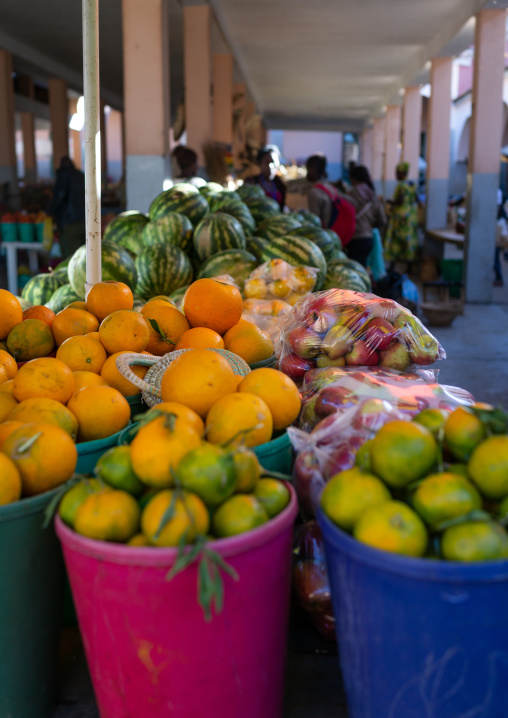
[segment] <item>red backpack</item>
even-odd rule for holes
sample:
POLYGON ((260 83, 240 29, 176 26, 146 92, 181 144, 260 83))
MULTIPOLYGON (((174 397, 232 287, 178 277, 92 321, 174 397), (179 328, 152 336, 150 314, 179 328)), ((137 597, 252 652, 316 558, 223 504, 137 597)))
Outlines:
POLYGON ((337 233, 344 248, 349 243, 353 236, 355 230, 356 220, 356 212, 354 206, 348 201, 340 197, 337 191, 322 184, 316 184, 315 187, 325 192, 331 200, 333 205, 331 219, 329 228, 337 233))

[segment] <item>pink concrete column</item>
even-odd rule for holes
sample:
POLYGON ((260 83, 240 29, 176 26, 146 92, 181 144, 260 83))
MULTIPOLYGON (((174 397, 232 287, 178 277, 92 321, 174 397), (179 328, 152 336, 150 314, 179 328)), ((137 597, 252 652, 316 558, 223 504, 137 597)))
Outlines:
POLYGON ((210 87, 211 83, 210 32, 210 5, 193 5, 183 7, 184 31, 184 70, 185 108, 187 139, 187 145, 197 152, 199 166, 204 168, 205 164, 203 150, 203 145, 210 140, 212 128, 210 87))
POLYGON ((400 152, 399 146, 400 142, 401 124, 401 105, 388 105, 386 113, 386 140, 385 159, 383 172, 384 188, 384 196, 388 198, 392 197, 397 183, 395 172, 396 172, 396 166, 399 162, 400 152))
POLYGON ((169 91, 170 87, 169 73, 168 15, 167 0, 151 0, 147 3, 136 0, 122 0, 122 11, 125 143, 127 208, 147 212, 152 201, 163 189, 164 182, 171 177, 169 154, 169 91))
POLYGON ((374 132, 373 128, 365 129, 360 136, 360 161, 369 171, 372 175, 373 168, 374 146, 374 132))
POLYGON ((49 93, 49 103, 51 127, 51 133, 53 145, 53 170, 58 169, 62 157, 69 155, 69 132, 68 128, 69 116, 69 107, 67 93, 67 83, 63 80, 59 78, 51 78, 48 83, 49 93))
MULTIPOLYGON (((73 161, 76 167, 82 170, 83 168, 83 162, 81 142, 81 132, 76 130, 70 129, 69 133, 70 135, 70 141, 73 161)), ((71 116, 77 113, 77 98, 71 98, 69 101, 69 111, 71 116)))
POLYGON ((104 188, 107 182, 108 161, 107 150, 107 134, 106 125, 105 106, 105 102, 101 99, 99 112, 100 122, 101 144, 101 183, 104 188))
POLYGON ((33 113, 29 112, 21 112, 21 122, 23 142, 24 172, 24 179, 25 183, 34 183, 37 178, 35 140, 35 123, 33 113))
POLYGON ((482 303, 491 301, 494 275, 492 268, 494 259, 497 213, 497 190, 499 186, 500 158, 503 115, 502 93, 505 61, 505 32, 506 14, 505 10, 486 9, 479 12, 476 17, 472 102, 473 111, 471 121, 468 169, 468 189, 466 219, 466 294, 468 301, 482 303))
POLYGON ((409 86, 405 88, 403 109, 402 128, 402 159, 410 164, 408 179, 418 183, 421 133, 422 100, 419 86, 409 86))
POLYGON ((18 185, 15 142, 14 93, 12 75, 12 56, 7 51, 0 49, 0 183, 9 183, 9 195, 14 198, 18 198, 18 185))
POLYGON ((372 179, 378 194, 383 194, 383 169, 384 165, 386 121, 385 117, 381 117, 374 120, 373 133, 373 142, 372 173, 372 179))
POLYGON ((244 83, 235 83, 233 87, 233 152, 234 168, 240 171, 243 167, 242 157, 244 156, 245 146, 245 121, 246 99, 246 87, 244 83))
POLYGON ((107 117, 107 129, 106 133, 107 151, 109 172, 114 176, 120 178, 124 171, 123 162, 124 156, 122 122, 122 113, 113 109, 112 108, 107 117))
POLYGON ((213 131, 212 135, 214 141, 231 146, 233 141, 233 57, 231 53, 215 53, 212 58, 213 74, 213 104, 212 121, 213 131))

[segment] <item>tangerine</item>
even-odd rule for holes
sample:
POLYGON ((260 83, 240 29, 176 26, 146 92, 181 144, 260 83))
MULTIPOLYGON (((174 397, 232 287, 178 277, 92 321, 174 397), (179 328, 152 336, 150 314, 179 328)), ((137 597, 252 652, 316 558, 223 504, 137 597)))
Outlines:
POLYGON ((0 350, 0 366, 6 369, 8 380, 12 380, 17 372, 18 368, 16 361, 7 351, 0 350))
POLYGON ((218 333, 211 329, 204 327, 194 327, 187 330, 181 335, 175 348, 176 350, 188 348, 189 349, 206 349, 215 348, 224 349, 224 340, 218 333))
POLYGON ((467 461, 475 448, 486 436, 485 428, 479 418, 471 411, 463 407, 459 407, 452 412, 447 419, 444 426, 444 445, 451 452, 454 457, 460 461, 467 461))
POLYGON ((0 452, 0 506, 15 502, 21 498, 22 486, 21 477, 17 468, 13 461, 4 454, 0 452))
POLYGON ((261 502, 254 495, 241 494, 233 496, 220 505, 213 515, 212 528, 214 535, 220 538, 229 537, 250 531, 268 522, 269 518, 267 511, 261 502))
POLYGON ((273 429, 273 422, 270 409, 260 397, 244 392, 229 394, 216 401, 211 408, 206 417, 206 430, 207 440, 211 443, 216 444, 244 445, 248 447, 253 447, 270 441, 273 429))
POLYGON ((466 522, 450 527, 444 531, 441 540, 441 551, 444 558, 451 561, 470 562, 503 559, 508 557, 508 535, 505 529, 493 522, 480 521, 476 522, 466 522))
POLYGON ((51 353, 54 347, 55 342, 52 330, 46 323, 38 319, 27 319, 14 327, 9 334, 7 338, 7 344, 9 352, 16 361, 23 362, 31 360, 40 357, 44 357, 51 353))
POLYGON ((88 311, 87 308, 86 301, 81 300, 77 300, 70 303, 63 308, 68 309, 78 309, 86 311, 88 311))
POLYGON ((74 528, 77 533, 92 539, 115 542, 126 542, 138 532, 140 517, 140 509, 135 499, 128 492, 116 490, 94 492, 80 504, 76 512, 74 523, 74 528))
POLYGON ((325 514, 337 525, 347 531, 352 530, 354 526, 365 510, 371 507, 390 500, 391 496, 389 491, 380 479, 370 473, 355 467, 343 471, 330 478, 323 490, 321 497, 321 506, 325 514))
POLYGON ((191 284, 184 295, 182 307, 184 314, 192 327, 207 327, 222 335, 240 320, 243 309, 243 300, 240 292, 235 286, 209 278, 199 279, 191 284))
POLYGON ((88 336, 73 336, 65 340, 59 347, 56 353, 56 358, 64 362, 73 371, 90 371, 99 374, 103 365, 107 358, 106 350, 100 342, 88 336))
POLYGON ((370 447, 370 459, 373 472, 387 483, 391 487, 403 487, 416 480, 426 475, 436 462, 437 456, 437 443, 431 432, 423 426, 417 423, 398 420, 390 422, 384 425, 372 440, 370 447))
POLYGON ((486 498, 497 500, 502 499, 508 495, 508 435, 496 435, 488 438, 483 441, 474 449, 467 465, 467 470, 470 477, 486 498))
MULTIPOLYGON (((101 368, 100 374, 106 383, 119 391, 124 396, 133 396, 141 393, 141 390, 121 373, 117 366, 116 361, 119 355, 130 353, 126 351, 119 351, 108 357, 101 368)), ((131 365, 131 369, 136 376, 143 379, 148 370, 148 366, 136 365, 131 365)))
POLYGON ((252 451, 244 447, 240 447, 234 452, 233 457, 237 482, 236 493, 250 493, 254 491, 261 475, 261 467, 256 454, 252 451))
POLYGON ((434 525, 438 523, 462 516, 474 510, 482 508, 482 500, 475 486, 466 478, 456 473, 445 472, 431 475, 425 478, 418 486, 413 496, 413 507, 428 525, 434 525))
POLYGON ((95 478, 86 478, 73 486, 66 492, 59 505, 58 513, 61 519, 68 525, 74 528, 74 523, 77 511, 80 505, 93 493, 107 490, 105 486, 95 478))
POLYGON ((284 510, 289 503, 290 499, 290 493, 287 487, 279 480, 272 478, 261 478, 255 488, 253 494, 263 506, 268 514, 269 518, 273 518, 284 510))
POLYGON ((147 415, 153 412, 160 411, 170 414, 174 414, 179 420, 188 423, 202 438, 205 432, 205 426, 201 417, 194 411, 183 404, 175 402, 162 402, 148 410, 147 415))
POLYGON ((269 408, 273 418, 273 427, 276 432, 284 429, 295 421, 300 413, 301 401, 299 390, 291 378, 279 371, 271 368, 259 368, 250 372, 239 384, 238 391, 253 394, 263 399, 269 408))
POLYGON ((99 339, 109 354, 113 354, 121 351, 140 352, 146 349, 150 336, 149 326, 143 315, 133 310, 118 310, 108 315, 101 323, 99 329, 99 339))
POLYGON ((82 335, 96 331, 99 327, 99 322, 95 316, 86 310, 77 308, 70 307, 64 309, 56 314, 52 326, 54 337, 57 345, 59 346, 67 339, 73 336, 82 335))
POLYGON ((30 423, 47 424, 52 424, 61 428, 76 442, 78 431, 78 421, 72 412, 62 403, 53 399, 45 397, 34 397, 22 401, 14 406, 7 417, 9 421, 18 421, 24 424, 30 423))
POLYGON ((254 324, 245 320, 242 320, 228 330, 224 337, 225 348, 241 357, 249 364, 253 364, 270 358, 274 353, 274 348, 273 343, 267 334, 254 324))
POLYGON ((18 406, 18 402, 13 395, 7 392, 0 392, 0 422, 5 421, 10 413, 14 408, 18 406))
POLYGON ((50 328, 56 315, 52 310, 47 307, 43 305, 37 305, 23 310, 23 320, 30 319, 38 319, 46 323, 50 328))
POLYGON ((31 361, 21 367, 14 378, 13 392, 16 399, 20 401, 34 397, 47 397, 65 404, 74 392, 74 375, 68 366, 56 358, 39 358, 31 361))
POLYGON ((145 487, 135 474, 132 465, 130 446, 116 446, 105 452, 98 460, 95 469, 95 474, 103 481, 114 488, 125 491, 137 497, 143 493, 145 487))
POLYGON ((105 438, 118 432, 128 424, 130 419, 130 407, 124 396, 111 386, 85 386, 72 395, 68 403, 68 408, 77 418, 79 427, 78 436, 78 441, 90 441, 105 438))
POLYGON ((399 501, 386 501, 366 509, 361 515, 353 527, 353 534, 357 540, 380 550, 411 556, 420 557, 424 555, 428 541, 427 532, 421 519, 410 507, 399 501))
POLYGON ((178 546, 183 539, 187 543, 193 543, 198 535, 204 535, 208 532, 209 524, 209 515, 206 507, 200 498, 196 495, 187 491, 180 491, 175 495, 174 491, 169 489, 158 492, 148 503, 143 511, 141 518, 141 527, 144 535, 151 545, 158 546, 178 546), (172 517, 167 522, 163 522, 165 515, 172 504, 174 509, 172 517))
POLYGON ((200 446, 186 453, 178 464, 176 473, 181 486, 185 489, 196 494, 210 507, 216 507, 235 492, 236 482, 235 467, 232 455, 221 448, 204 441, 200 446))
POLYGON ((8 436, 15 430, 23 426, 22 422, 10 420, 6 420, 0 424, 0 451, 2 448, 3 444, 8 436))
POLYGON ((80 389, 85 386, 109 386, 108 382, 100 375, 90 371, 73 371, 75 382, 75 386, 74 393, 80 389))
POLYGON ((87 310, 97 317, 100 322, 113 312, 120 310, 132 310, 134 301, 131 289, 123 282, 112 280, 107 280, 96 283, 92 286, 87 295, 86 304, 87 310))
POLYGON ((14 382, 12 379, 1 382, 5 374, 5 370, 1 370, 3 371, 0 371, 0 392, 5 392, 11 394, 13 394, 14 382))
POLYGON ((6 339, 13 328, 23 321, 23 311, 20 303, 16 297, 10 292, 0 288, 0 340, 6 339))
POLYGON ((189 324, 183 313, 165 301, 163 305, 153 302, 145 306, 143 314, 149 324, 150 336, 146 349, 151 353, 158 356, 162 356, 175 349, 180 338, 189 328, 189 324))

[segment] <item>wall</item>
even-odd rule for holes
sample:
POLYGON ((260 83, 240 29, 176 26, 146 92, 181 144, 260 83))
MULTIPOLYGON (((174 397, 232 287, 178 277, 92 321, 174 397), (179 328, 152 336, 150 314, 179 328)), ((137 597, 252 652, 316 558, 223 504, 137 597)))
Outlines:
POLYGON ((315 153, 324 153, 328 159, 327 170, 329 178, 334 181, 342 177, 342 147, 343 137, 341 132, 324 132, 281 130, 271 130, 268 134, 268 144, 274 144, 278 146, 285 163, 295 163, 303 166, 307 157, 315 153))

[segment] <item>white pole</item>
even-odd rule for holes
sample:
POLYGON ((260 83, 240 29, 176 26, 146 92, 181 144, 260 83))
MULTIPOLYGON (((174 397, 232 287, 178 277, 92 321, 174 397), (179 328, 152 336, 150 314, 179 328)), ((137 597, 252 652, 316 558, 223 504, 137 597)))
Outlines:
POLYGON ((86 295, 94 284, 101 281, 101 151, 99 110, 100 106, 99 57, 99 39, 98 0, 82 0, 83 46, 83 74, 85 122, 84 126, 85 140, 85 185, 86 207, 86 295))

